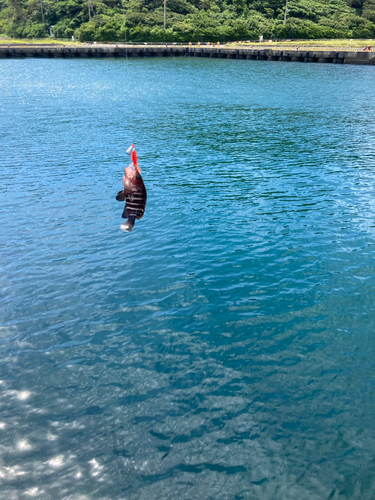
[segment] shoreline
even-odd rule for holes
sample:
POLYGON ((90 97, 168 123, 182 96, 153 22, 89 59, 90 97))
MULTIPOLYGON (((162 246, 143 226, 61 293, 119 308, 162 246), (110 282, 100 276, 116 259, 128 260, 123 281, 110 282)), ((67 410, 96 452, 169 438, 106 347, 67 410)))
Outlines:
POLYGON ((320 50, 313 48, 256 47, 219 45, 201 45, 191 46, 187 45, 167 44, 163 46, 157 45, 94 44, 66 45, 21 45, 1 44, 0 49, 0 59, 21 58, 101 58, 112 57, 117 58, 140 57, 199 57, 237 59, 320 63, 368 65, 375 66, 375 50, 368 51, 348 49, 320 50))
POLYGON ((371 51, 375 51, 375 39, 324 39, 294 40, 266 40, 262 42, 256 41, 241 41, 217 43, 207 42, 134 42, 129 41, 124 43, 124 41, 118 42, 113 41, 103 42, 95 41, 87 42, 83 42, 67 40, 58 40, 50 38, 42 39, 22 39, 0 38, 0 47, 5 46, 28 46, 32 47, 37 46, 50 47, 68 47, 103 46, 139 46, 160 47, 166 45, 176 47, 186 47, 190 46, 197 47, 215 47, 217 46, 231 48, 255 48, 262 49, 266 48, 279 49, 295 49, 300 48, 304 50, 328 50, 345 51, 349 50, 356 51, 360 51, 369 46, 371 47, 371 51))

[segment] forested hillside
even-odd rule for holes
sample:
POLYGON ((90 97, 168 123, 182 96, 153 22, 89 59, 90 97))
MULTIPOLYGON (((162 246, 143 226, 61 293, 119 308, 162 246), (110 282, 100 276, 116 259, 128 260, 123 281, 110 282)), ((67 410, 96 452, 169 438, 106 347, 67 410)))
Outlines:
POLYGON ((222 41, 256 39, 261 35, 268 38, 375 38, 375 0, 289 0, 286 22, 284 25, 285 0, 167 0, 167 25, 165 30, 163 24, 163 0, 0 0, 0 33, 13 37, 32 37, 36 38, 48 36, 49 26, 53 26, 53 33, 60 38, 69 38, 73 35, 81 41, 124 41, 125 37, 129 41, 222 41))

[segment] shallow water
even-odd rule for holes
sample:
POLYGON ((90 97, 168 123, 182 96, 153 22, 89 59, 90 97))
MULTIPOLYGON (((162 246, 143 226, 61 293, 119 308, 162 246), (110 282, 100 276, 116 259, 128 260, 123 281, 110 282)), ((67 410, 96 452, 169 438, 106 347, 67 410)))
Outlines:
POLYGON ((270 499, 372 499, 375 486, 375 337, 375 183, 375 68, 271 62, 165 58, 116 60, 0 60, 1 301, 0 428, 0 499, 9 500, 35 498, 43 500, 270 499), (128 157, 123 153, 132 140, 136 144, 149 199, 144 216, 130 235, 119 230, 123 205, 115 200, 128 157))

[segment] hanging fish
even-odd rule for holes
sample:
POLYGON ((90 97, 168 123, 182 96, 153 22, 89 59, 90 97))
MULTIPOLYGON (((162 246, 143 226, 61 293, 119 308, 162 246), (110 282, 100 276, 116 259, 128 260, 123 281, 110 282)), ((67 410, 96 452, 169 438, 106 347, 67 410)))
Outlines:
POLYGON ((143 216, 145 209, 147 198, 147 192, 141 175, 141 171, 138 165, 137 153, 136 152, 133 144, 128 149, 126 153, 131 156, 132 162, 128 167, 124 168, 124 176, 122 180, 124 188, 124 190, 118 192, 115 200, 122 201, 126 200, 125 207, 121 218, 129 219, 120 226, 123 231, 128 232, 133 230, 136 218, 139 221, 143 216))

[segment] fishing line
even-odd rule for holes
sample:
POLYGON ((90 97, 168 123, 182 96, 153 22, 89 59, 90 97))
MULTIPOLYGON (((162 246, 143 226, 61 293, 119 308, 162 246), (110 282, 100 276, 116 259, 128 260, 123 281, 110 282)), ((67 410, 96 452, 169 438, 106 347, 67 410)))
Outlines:
MULTIPOLYGON (((126 28, 126 24, 125 9, 124 0, 122 0, 123 15, 124 23, 124 38, 125 48, 126 60, 126 64, 128 61, 128 56, 127 43, 126 28)), ((127 64, 126 65, 127 67, 127 64)))

